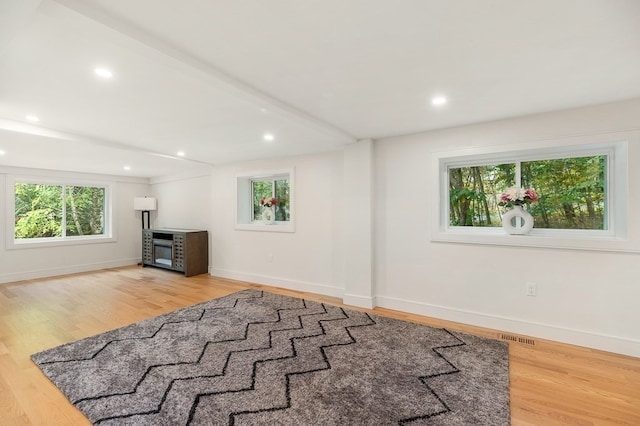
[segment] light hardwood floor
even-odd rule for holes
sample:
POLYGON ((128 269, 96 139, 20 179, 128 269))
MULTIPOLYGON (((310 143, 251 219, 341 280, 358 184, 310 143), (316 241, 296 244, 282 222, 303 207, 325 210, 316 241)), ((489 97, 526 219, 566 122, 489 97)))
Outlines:
MULTIPOLYGON (((340 305, 340 299, 215 278, 205 275, 185 278, 178 274, 152 268, 129 267, 82 274, 5 284, 0 284, 0 425, 85 425, 90 423, 75 409, 30 360, 30 355, 38 351, 122 326, 185 306, 248 288, 255 288, 340 305)), ((512 425, 640 425, 640 359, 536 339, 535 346, 521 343, 510 343, 510 388, 512 425)), ((500 334, 496 331, 383 309, 375 308, 374 313, 493 338, 500 334)))

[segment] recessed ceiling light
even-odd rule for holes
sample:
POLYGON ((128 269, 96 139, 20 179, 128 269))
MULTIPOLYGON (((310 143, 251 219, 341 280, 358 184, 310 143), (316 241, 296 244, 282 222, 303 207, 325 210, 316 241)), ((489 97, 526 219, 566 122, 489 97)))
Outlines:
POLYGON ((0 150, 0 155, 4 155, 7 153, 3 150, 0 150))
POLYGON ((96 68, 94 71, 97 76, 107 79, 109 79, 113 77, 113 73, 109 70, 104 68, 96 68))
POLYGON ((185 155, 185 152, 183 151, 178 151, 177 154, 177 156, 182 157, 186 156, 185 155))
POLYGON ((26 114, 25 119, 32 122, 38 122, 39 120, 39 118, 37 116, 33 115, 27 115, 26 114))
POLYGON ((123 169, 128 171, 131 170, 131 166, 126 165, 122 167, 124 168, 123 169))
POLYGON ((269 133, 265 133, 263 136, 263 139, 266 141, 273 141, 275 139, 274 135, 269 133))
POLYGON ((434 105, 438 106, 443 105, 447 103, 447 98, 443 96, 437 96, 433 98, 432 97, 431 103, 434 105))

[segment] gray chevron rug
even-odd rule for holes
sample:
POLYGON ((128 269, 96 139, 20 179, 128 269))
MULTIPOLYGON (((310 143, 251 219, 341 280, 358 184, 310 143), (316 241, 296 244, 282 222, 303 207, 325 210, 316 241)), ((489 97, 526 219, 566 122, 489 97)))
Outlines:
POLYGON ((246 290, 35 354, 31 358, 73 404, 97 425, 263 425, 508 425, 510 421, 508 381, 508 348, 506 343, 388 318, 320 303, 253 290, 246 290))

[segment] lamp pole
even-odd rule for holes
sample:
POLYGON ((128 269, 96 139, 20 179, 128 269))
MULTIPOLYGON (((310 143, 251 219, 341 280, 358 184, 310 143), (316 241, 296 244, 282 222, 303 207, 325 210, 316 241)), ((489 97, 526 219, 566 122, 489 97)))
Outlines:
POLYGON ((148 210, 143 210, 141 220, 142 218, 142 229, 146 229, 150 228, 150 211, 148 210), (145 228, 145 213, 146 215, 147 220, 146 222, 147 226, 145 228))

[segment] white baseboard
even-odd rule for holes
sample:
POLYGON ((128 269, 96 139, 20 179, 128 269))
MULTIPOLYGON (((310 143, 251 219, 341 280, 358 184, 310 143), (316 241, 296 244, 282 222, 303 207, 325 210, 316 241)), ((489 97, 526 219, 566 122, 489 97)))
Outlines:
POLYGON ((35 270, 0 275, 0 283, 4 283, 27 280, 50 277, 97 270, 134 265, 141 261, 139 257, 134 259, 125 259, 114 261, 93 263, 89 264, 73 265, 61 267, 35 270))
POLYGON ((640 357, 640 341, 621 337, 599 334, 586 331, 560 327, 553 325, 523 321, 517 319, 461 310, 383 296, 376 296, 375 300, 378 307, 380 307, 451 321, 507 332, 513 333, 585 347, 636 357, 640 357))
POLYGON ((343 299, 343 303, 346 305, 354 306, 369 309, 373 309, 376 305, 376 301, 374 297, 368 296, 363 296, 345 293, 342 295, 343 299))
POLYGON ((329 296, 342 298, 344 289, 339 287, 328 285, 291 280, 280 278, 256 274, 210 268, 210 275, 216 277, 236 280, 284 288, 298 291, 314 293, 329 296))

